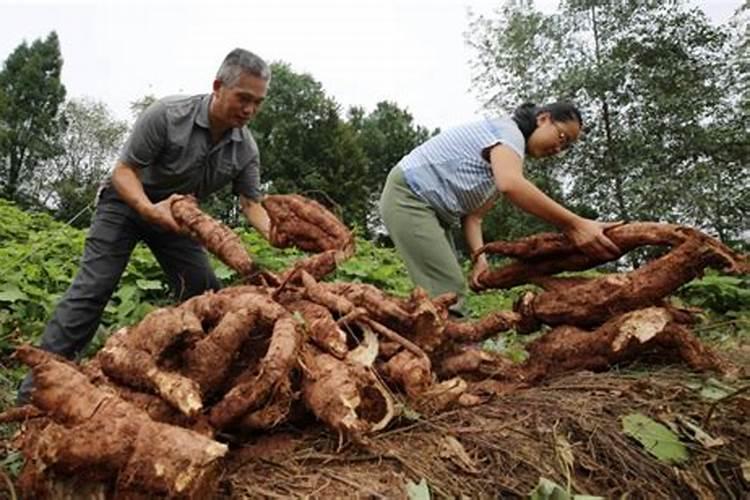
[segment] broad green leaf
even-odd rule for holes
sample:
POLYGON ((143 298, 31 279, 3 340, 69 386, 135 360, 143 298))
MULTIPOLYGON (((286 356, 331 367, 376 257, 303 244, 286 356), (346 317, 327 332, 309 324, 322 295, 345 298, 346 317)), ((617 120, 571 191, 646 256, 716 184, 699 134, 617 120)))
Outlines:
POLYGON ((226 281, 230 280, 234 276, 235 272, 225 265, 222 264, 215 267, 215 274, 219 280, 226 281))
POLYGON ((428 484, 423 477, 420 482, 417 484, 409 480, 406 485, 407 493, 409 500, 430 500, 431 496, 428 484))
POLYGON ((529 500, 604 500, 604 497, 585 495, 571 494, 565 489, 556 483, 544 477, 540 477, 539 482, 535 488, 529 495, 529 500))
POLYGON ((686 461, 689 457, 687 449, 676 434, 663 425, 640 413, 635 413, 621 417, 624 432, 635 439, 644 446, 647 451, 661 461, 669 463, 680 463, 686 461))
POLYGON ((138 294, 138 290, 136 286, 129 284, 120 287, 118 291, 113 295, 120 300, 121 304, 126 303, 132 300, 138 294))
POLYGON ((163 290, 163 282, 156 280, 138 279, 136 281, 136 285, 139 289, 144 290, 163 290))
POLYGON ((6 283, 0 290, 0 302, 8 302, 12 303, 16 301, 23 300, 28 300, 29 298, 24 292, 20 290, 16 284, 12 283, 6 283))

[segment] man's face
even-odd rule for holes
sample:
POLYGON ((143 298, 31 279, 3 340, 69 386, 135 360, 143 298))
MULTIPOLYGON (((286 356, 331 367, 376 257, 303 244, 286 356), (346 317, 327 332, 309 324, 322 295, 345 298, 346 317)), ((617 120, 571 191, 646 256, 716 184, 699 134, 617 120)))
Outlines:
POLYGON ((212 106, 214 117, 223 124, 233 128, 240 128, 245 126, 258 112, 266 96, 268 87, 268 81, 242 72, 240 77, 232 86, 228 86, 217 80, 214 81, 213 92, 214 101, 212 106))

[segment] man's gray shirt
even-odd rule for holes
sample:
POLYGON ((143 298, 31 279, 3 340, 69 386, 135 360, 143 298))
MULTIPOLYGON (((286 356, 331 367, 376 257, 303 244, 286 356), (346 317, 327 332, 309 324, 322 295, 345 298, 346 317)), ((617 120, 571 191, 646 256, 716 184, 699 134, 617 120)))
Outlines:
POLYGON ((120 162, 141 169, 141 180, 147 195, 154 202, 167 198, 171 194, 192 194, 202 199, 231 182, 234 194, 239 194, 258 202, 261 197, 259 186, 259 153, 256 143, 247 129, 230 129, 216 144, 212 144, 208 112, 212 95, 166 97, 153 103, 138 118, 133 130, 120 155, 120 162))

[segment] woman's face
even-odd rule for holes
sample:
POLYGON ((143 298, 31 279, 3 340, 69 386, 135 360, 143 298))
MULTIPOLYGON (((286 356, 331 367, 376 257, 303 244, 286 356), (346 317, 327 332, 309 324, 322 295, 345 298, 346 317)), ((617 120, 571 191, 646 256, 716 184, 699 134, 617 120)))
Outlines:
POLYGON ((528 139, 527 146, 527 153, 534 158, 541 158, 555 155, 567 149, 573 143, 577 141, 580 134, 581 128, 579 122, 575 120, 563 121, 554 121, 549 113, 545 112, 537 115, 537 127, 528 139))

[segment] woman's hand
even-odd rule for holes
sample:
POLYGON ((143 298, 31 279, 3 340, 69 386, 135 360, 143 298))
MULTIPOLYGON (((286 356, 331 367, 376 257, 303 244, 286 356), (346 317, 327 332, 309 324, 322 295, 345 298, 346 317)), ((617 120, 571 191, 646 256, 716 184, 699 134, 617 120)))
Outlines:
POLYGON ((473 267, 470 277, 470 286, 472 290, 480 290, 484 288, 478 280, 480 274, 489 269, 488 263, 485 256, 480 256, 477 260, 473 267))
POLYGON ((610 228, 618 226, 623 224, 623 222, 601 222, 583 218, 577 218, 573 225, 565 231, 566 235, 577 248, 590 257, 602 260, 612 260, 618 258, 622 253, 618 247, 604 234, 604 231, 610 228))

